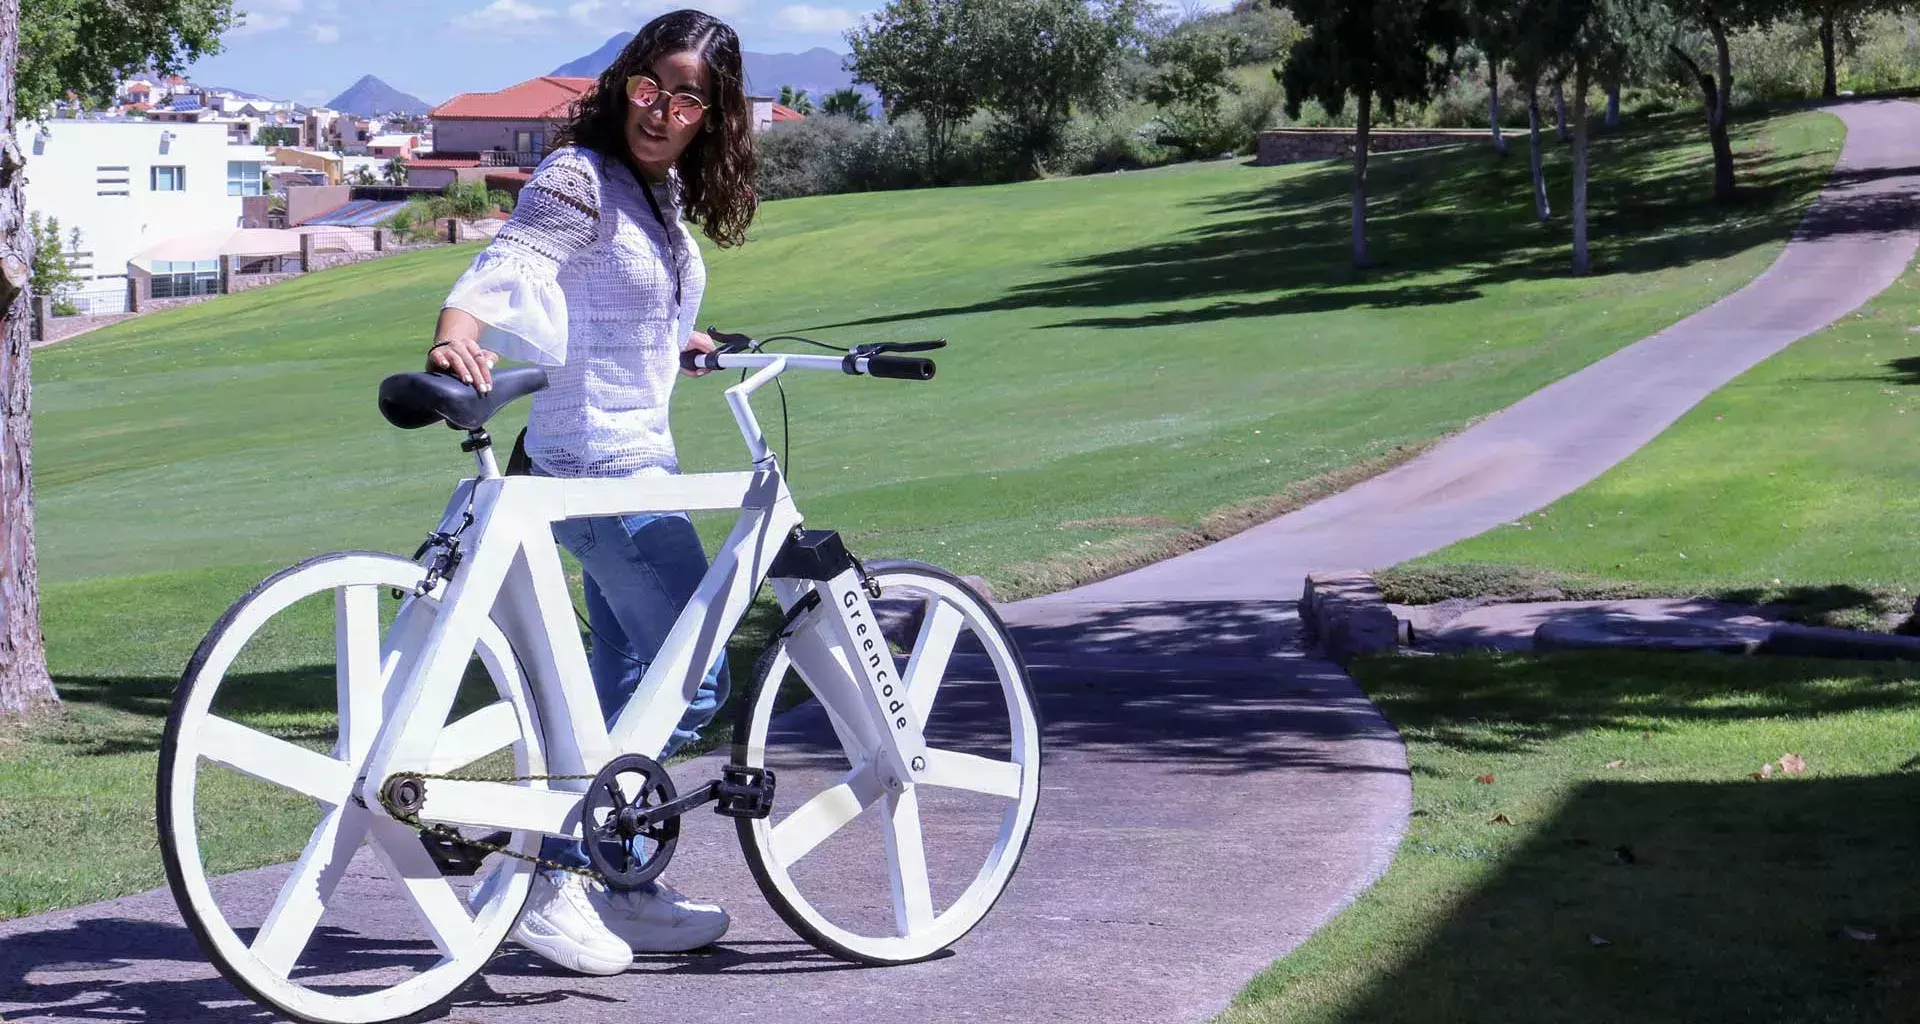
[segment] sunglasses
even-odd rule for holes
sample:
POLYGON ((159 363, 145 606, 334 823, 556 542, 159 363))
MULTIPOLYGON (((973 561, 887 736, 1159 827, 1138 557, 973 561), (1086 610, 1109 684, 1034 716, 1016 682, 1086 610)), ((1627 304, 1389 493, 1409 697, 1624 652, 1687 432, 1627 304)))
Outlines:
POLYGON ((666 93, 657 81, 647 75, 634 75, 627 79, 626 86, 629 99, 643 108, 652 108, 663 94, 668 96, 668 115, 683 126, 691 126, 701 121, 709 105, 696 95, 684 92, 666 93))

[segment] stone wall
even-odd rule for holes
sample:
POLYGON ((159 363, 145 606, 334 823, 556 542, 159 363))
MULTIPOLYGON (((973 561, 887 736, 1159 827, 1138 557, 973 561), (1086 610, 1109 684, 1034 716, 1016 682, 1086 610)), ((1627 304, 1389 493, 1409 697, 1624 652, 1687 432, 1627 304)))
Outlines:
POLYGON ((302 276, 297 272, 282 273, 236 274, 227 278, 227 293, 233 294, 247 291, 283 282, 302 276))
POLYGON ((132 318, 140 314, 120 313, 111 314, 68 316, 53 317, 46 320, 40 337, 35 339, 35 344, 41 345, 48 344, 132 318))
MULTIPOLYGON (((1350 159, 1354 149, 1354 131, 1348 128, 1280 128, 1263 131, 1259 134, 1256 164, 1269 165, 1328 159, 1350 159)), ((1490 132, 1480 129, 1376 129, 1369 133, 1369 153, 1377 153, 1490 141, 1490 132)))

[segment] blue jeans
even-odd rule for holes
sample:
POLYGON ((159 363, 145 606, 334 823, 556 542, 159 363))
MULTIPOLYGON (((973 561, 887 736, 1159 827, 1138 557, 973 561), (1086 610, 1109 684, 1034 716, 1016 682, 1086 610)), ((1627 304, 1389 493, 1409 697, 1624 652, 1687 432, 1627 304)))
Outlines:
MULTIPOLYGON (((672 627, 709 567, 705 552, 690 520, 683 513, 653 513, 564 520, 553 525, 554 538, 582 562, 588 621, 592 631, 589 664, 603 717, 609 725, 641 682, 646 666, 656 657, 672 627)), ((694 738, 726 701, 731 687, 723 650, 658 757, 662 762, 694 738)), ((581 867, 589 863, 577 842, 550 837, 542 844, 542 857, 581 867)))

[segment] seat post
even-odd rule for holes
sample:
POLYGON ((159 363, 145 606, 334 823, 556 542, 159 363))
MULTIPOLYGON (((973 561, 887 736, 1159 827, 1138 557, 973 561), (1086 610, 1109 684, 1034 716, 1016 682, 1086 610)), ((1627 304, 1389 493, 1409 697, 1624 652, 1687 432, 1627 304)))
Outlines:
POLYGON ((501 476, 492 447, 491 435, 482 427, 468 430, 468 437, 461 445, 462 450, 475 454, 480 480, 493 479, 501 476))

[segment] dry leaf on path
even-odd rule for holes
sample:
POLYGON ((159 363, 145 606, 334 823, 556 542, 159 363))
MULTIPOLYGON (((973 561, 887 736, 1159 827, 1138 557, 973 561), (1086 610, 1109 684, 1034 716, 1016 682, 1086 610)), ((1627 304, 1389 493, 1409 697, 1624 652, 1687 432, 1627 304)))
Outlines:
POLYGON ((1589 941, 1592 946, 1599 947, 1611 945, 1612 943, 1608 940, 1595 934, 1589 934, 1589 941))
POLYGON ((1480 784, 1491 785, 1496 782, 1496 776, 1490 772, 1476 777, 1475 781, 1480 784))
POLYGON ((1506 813, 1502 812, 1497 814, 1490 820, 1490 824, 1513 825, 1512 821, 1506 813))
POLYGON ((1748 778, 1755 781, 1761 781, 1766 777, 1759 771, 1748 773, 1748 778))
POLYGON ((1877 933, 1858 928, 1850 924, 1842 927, 1842 934, 1849 939, 1865 942, 1872 942, 1877 940, 1877 933))
POLYGON ((1807 764, 1800 755, 1793 753, 1786 753, 1780 758, 1779 763, 1783 771, 1788 774, 1804 774, 1807 770, 1807 764))
POLYGON ((1606 763, 1604 767, 1608 769, 1615 769, 1623 767, 1626 762, 1623 760, 1615 760, 1606 763))

